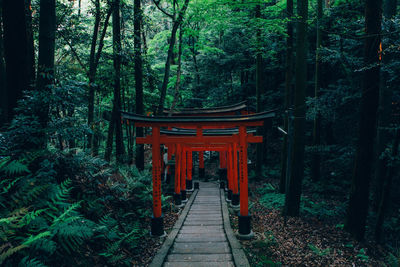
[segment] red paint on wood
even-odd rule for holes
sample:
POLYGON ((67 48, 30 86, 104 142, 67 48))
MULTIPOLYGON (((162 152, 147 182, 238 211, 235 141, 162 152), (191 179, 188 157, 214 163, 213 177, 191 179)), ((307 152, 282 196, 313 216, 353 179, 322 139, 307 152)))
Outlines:
POLYGON ((187 174, 188 180, 192 180, 192 173, 193 163, 192 161, 193 157, 192 152, 190 149, 188 152, 188 156, 187 160, 188 158, 187 167, 187 174))
POLYGON ((186 180, 187 174, 186 176, 187 157, 187 153, 186 149, 182 149, 181 158, 181 188, 182 190, 186 190, 186 180))
POLYGON ((157 218, 161 217, 162 213, 161 208, 161 180, 160 149, 160 145, 159 141, 160 137, 160 128, 158 127, 153 127, 152 130, 152 159, 153 189, 153 215, 156 219, 157 218))
POLYGON ((176 144, 175 157, 175 192, 176 194, 180 194, 181 190, 180 183, 180 154, 181 146, 179 143, 177 146, 176 144))
POLYGON ((240 174, 240 215, 244 216, 248 216, 248 189, 247 156, 247 151, 246 134, 247 134, 245 126, 240 126, 239 129, 239 140, 240 138, 239 147, 239 152, 240 174))
POLYGON ((232 189, 234 194, 238 194, 239 193, 238 182, 238 166, 237 149, 237 145, 235 142, 233 145, 233 189, 232 189))

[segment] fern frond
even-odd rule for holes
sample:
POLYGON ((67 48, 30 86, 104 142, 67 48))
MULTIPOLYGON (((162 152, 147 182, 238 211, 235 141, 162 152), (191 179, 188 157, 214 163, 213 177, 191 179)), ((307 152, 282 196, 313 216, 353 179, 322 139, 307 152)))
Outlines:
POLYGON ((22 245, 28 246, 40 239, 45 237, 50 236, 52 235, 50 231, 44 231, 46 232, 42 232, 36 235, 30 235, 25 241, 22 245))
POLYGON ((9 257, 21 250, 27 247, 23 244, 18 246, 9 248, 9 249, 4 252, 0 254, 0 265, 9 257))
POLYGON ((5 172, 8 175, 18 175, 26 173, 30 173, 28 166, 18 160, 11 160, 10 157, 6 157, 2 159, 0 159, 0 170, 5 172))
POLYGON ((18 267, 46 267, 46 265, 45 265, 37 259, 35 258, 29 259, 29 257, 27 256, 23 258, 19 264, 18 267))

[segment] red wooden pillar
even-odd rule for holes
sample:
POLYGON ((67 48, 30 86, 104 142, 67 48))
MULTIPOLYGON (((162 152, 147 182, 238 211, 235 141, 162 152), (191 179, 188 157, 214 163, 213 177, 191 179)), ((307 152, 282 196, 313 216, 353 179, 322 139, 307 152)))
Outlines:
POLYGON ((192 170, 193 172, 193 157, 192 153, 194 153, 189 149, 188 148, 187 155, 187 182, 187 190, 189 191, 193 191, 192 170))
POLYGON ((151 223, 151 234, 155 236, 160 236, 164 235, 164 230, 162 213, 161 204, 161 168, 160 145, 160 127, 155 125, 152 129, 152 164, 153 186, 153 217, 151 223))
POLYGON ((239 227, 239 235, 249 235, 253 232, 251 231, 250 216, 248 210, 248 177, 247 154, 247 139, 246 141, 247 134, 245 126, 239 126, 239 152, 240 174, 240 204, 239 227))
POLYGON ((220 175, 220 188, 222 188, 226 187, 227 179, 227 158, 226 151, 220 151, 220 171, 219 169, 220 175))
POLYGON ((236 207, 239 206, 239 196, 238 177, 238 162, 237 151, 238 147, 236 143, 234 143, 233 146, 233 159, 232 157, 233 163, 233 180, 232 187, 233 185, 232 194, 232 200, 231 205, 236 207))
POLYGON ((227 157, 227 174, 228 188, 227 199, 229 202, 232 200, 233 176, 233 161, 232 156, 233 158, 232 150, 232 146, 230 145, 228 146, 227 157))
MULTIPOLYGON (((169 146, 167 151, 168 157, 168 161, 169 163, 172 159, 173 150, 172 152, 172 150, 174 146, 172 145, 170 146, 169 146)), ((171 168, 169 164, 167 167, 167 172, 169 176, 171 173, 171 168)))
POLYGON ((181 184, 181 196, 182 202, 186 202, 187 201, 186 196, 186 180, 187 174, 186 176, 187 158, 187 150, 183 147, 181 151, 181 180, 180 178, 181 184))
POLYGON ((181 152, 180 154, 181 149, 181 145, 179 144, 172 146, 174 147, 175 159, 175 179, 174 177, 175 183, 174 181, 175 186, 174 199, 175 205, 179 207, 180 206, 182 205, 181 196, 180 174, 181 172, 180 168, 180 164, 181 152))
MULTIPOLYGON (((201 151, 199 153, 199 178, 205 178, 205 174, 204 159, 204 153, 205 152, 201 151)), ((197 127, 197 136, 199 136, 199 137, 203 135, 202 131, 202 127, 200 126, 201 127, 197 127)))

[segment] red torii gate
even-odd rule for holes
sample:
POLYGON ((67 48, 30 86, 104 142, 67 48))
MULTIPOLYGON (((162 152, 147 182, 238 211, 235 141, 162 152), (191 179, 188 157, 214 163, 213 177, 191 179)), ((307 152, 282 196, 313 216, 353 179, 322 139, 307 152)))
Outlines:
MULTIPOLYGON (((197 146, 203 151, 223 145, 232 145, 233 149, 228 149, 229 153, 228 158, 231 158, 229 165, 233 165, 235 154, 230 151, 239 151, 240 177, 240 203, 239 226, 239 234, 243 235, 247 235, 251 233, 250 218, 248 211, 248 188, 247 165, 247 147, 248 143, 262 142, 262 137, 247 134, 246 127, 262 126, 265 120, 275 117, 274 111, 249 115, 216 117, 150 117, 124 112, 122 112, 122 119, 134 122, 136 127, 152 127, 152 135, 135 139, 138 144, 152 144, 153 180, 153 216, 151 226, 151 235, 160 236, 164 234, 163 220, 161 208, 161 168, 160 145, 176 144, 178 146, 183 145, 193 148, 197 146), (160 127, 170 128, 175 127, 196 129, 196 136, 176 136, 160 135, 160 127), (222 136, 207 136, 203 135, 203 129, 211 129, 239 128, 238 134, 222 136)), ((234 192, 238 192, 235 188, 234 175, 230 175, 232 187, 234 192)), ((232 166, 229 167, 231 174, 232 172, 232 166)), ((178 173, 181 168, 177 168, 178 173)), ((180 154, 176 153, 177 157, 180 154)))
MULTIPOLYGON (((215 116, 224 116, 243 115, 254 114, 254 110, 247 106, 247 100, 241 102, 230 105, 214 107, 204 108, 182 108, 175 110, 173 110, 166 108, 163 109, 163 115, 168 116, 215 116)), ((205 175, 204 156, 204 151, 199 151, 199 177, 204 179, 205 175)), ((221 177, 226 178, 226 153, 220 153, 220 163, 221 177)))

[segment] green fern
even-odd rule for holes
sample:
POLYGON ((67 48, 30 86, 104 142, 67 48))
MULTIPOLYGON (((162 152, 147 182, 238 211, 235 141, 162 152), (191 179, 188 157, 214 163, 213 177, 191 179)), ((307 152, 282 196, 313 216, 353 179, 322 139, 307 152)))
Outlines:
POLYGON ((46 267, 46 265, 45 265, 37 259, 35 258, 29 259, 29 257, 27 256, 23 258, 19 264, 18 267, 46 267))
POLYGON ((26 173, 30 173, 30 171, 27 165, 18 160, 11 160, 10 157, 5 157, 1 159, 0 160, 0 171, 2 171, 6 173, 8 175, 12 175, 12 176, 26 173))

